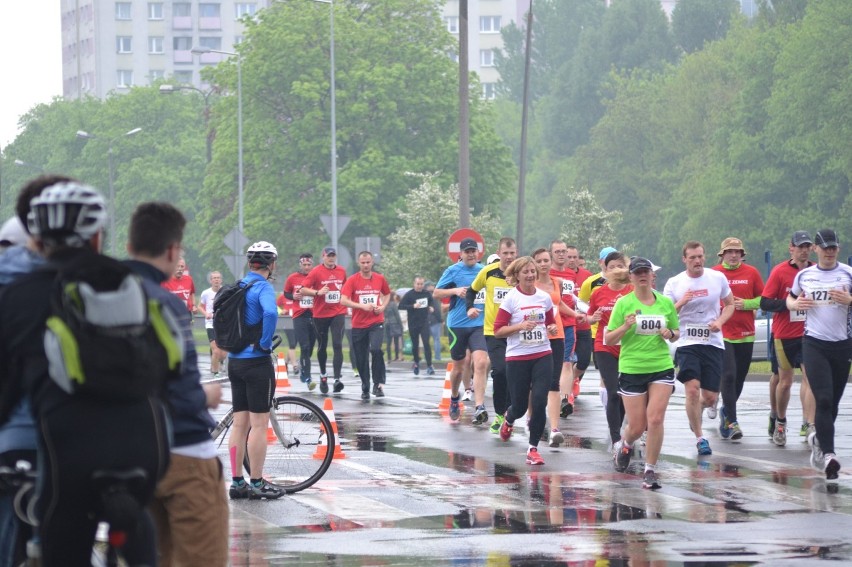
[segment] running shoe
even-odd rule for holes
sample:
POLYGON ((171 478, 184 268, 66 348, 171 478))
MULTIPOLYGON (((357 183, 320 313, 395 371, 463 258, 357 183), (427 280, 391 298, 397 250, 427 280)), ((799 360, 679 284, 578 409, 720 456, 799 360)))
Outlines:
POLYGON ((431 365, 427 367, 426 374, 430 376, 431 376, 435 374, 435 370, 434 369, 431 365))
POLYGON ((544 465, 545 463, 543 459, 540 455, 536 447, 529 447, 526 458, 526 464, 533 465, 544 465))
POLYGON ((807 438, 809 430, 809 425, 811 425, 807 422, 803 422, 800 429, 799 434, 799 436, 807 438))
POLYGON ((361 395, 361 399, 366 401, 370 399, 370 392, 368 391, 362 391, 361 395))
POLYGON ((415 375, 419 375, 420 372, 419 363, 415 362, 412 366, 412 371, 414 374, 415 375))
POLYGON ((815 424, 809 422, 806 437, 806 442, 808 437, 811 433, 815 434, 816 430, 815 428, 815 424))
POLYGON ((575 399, 580 395, 580 380, 578 377, 576 380, 575 378, 573 385, 572 394, 575 399))
POLYGON ((768 434, 770 438, 774 438, 774 436, 776 425, 776 417, 775 417, 770 413, 769 417, 768 434))
POLYGON ((382 386, 378 384, 374 384, 373 387, 372 393, 377 397, 384 397, 383 387, 382 386))
POLYGON ((550 433, 550 437, 549 446, 552 447, 559 447, 564 441, 564 435, 557 429, 553 429, 550 433))
POLYGON ((720 436, 724 439, 730 439, 732 434, 730 424, 727 420, 724 406, 719 409, 719 428, 720 436))
POLYGON ((709 443, 707 439, 702 438, 696 443, 698 455, 703 456, 712 455, 712 450, 709 443))
POLYGON ((472 422, 474 425, 478 425, 487 422, 488 414, 486 410, 484 405, 480 405, 476 407, 472 422))
POLYGON ((730 439, 735 441, 742 439, 743 433, 739 425, 736 421, 732 423, 728 423, 731 433, 730 439))
POLYGON ((506 421, 504 415, 504 419, 500 427, 499 432, 500 438, 504 441, 508 441, 512 434, 513 430, 513 425, 506 421))
POLYGON ((232 500, 243 499, 247 499, 249 496, 249 487, 247 482, 243 481, 240 483, 233 482, 229 488, 229 498, 232 500))
POLYGON ((633 448, 626 445, 622 439, 619 442, 615 444, 615 448, 613 456, 614 467, 617 472, 624 472, 629 465, 633 452, 633 448))
POLYGON ((841 467, 839 462, 834 454, 829 453, 825 455, 824 467, 826 476, 826 480, 837 480, 839 471, 841 467))
POLYGON ((312 381, 310 377, 307 380, 306 385, 309 391, 312 391, 316 389, 316 382, 312 381))
POLYGON ((219 372, 216 372, 212 374, 212 379, 217 380, 219 380, 221 377, 219 372))
POLYGON ((772 438, 773 443, 777 446, 785 446, 787 441, 786 428, 786 422, 781 422, 776 422, 772 438))
POLYGON ((248 498, 253 500, 262 499, 274 500, 284 496, 285 492, 283 489, 271 485, 263 478, 259 484, 248 483, 248 498))
POLYGON ((326 376, 321 376, 320 381, 320 390, 322 394, 327 394, 329 391, 328 380, 326 376))
POLYGON ((811 447, 810 463, 812 467, 821 472, 825 471, 825 457, 819 445, 818 439, 816 437, 816 432, 808 434, 808 443, 811 447))
POLYGON ((474 394, 473 390, 471 389, 466 389, 464 395, 463 393, 462 400, 465 401, 469 401, 473 400, 474 394))
POLYGON ((499 435, 500 431, 502 425, 505 420, 504 416, 500 415, 497 415, 491 425, 489 429, 492 434, 499 435))
POLYGON ((336 378, 333 385, 333 389, 334 393, 338 393, 342 391, 344 389, 344 385, 340 378, 336 378))
POLYGON ((655 471, 651 470, 646 470, 643 477, 643 488, 654 490, 662 488, 658 478, 658 477, 655 471))
POLYGON ((456 421, 460 418, 460 399, 457 395, 456 397, 451 397, 449 411, 449 416, 451 420, 456 421))
POLYGON ((293 375, 296 375, 301 376, 301 370, 299 365, 298 364, 293 366, 293 375))
POLYGON ((572 414, 574 409, 573 407, 573 403, 569 401, 567 397, 563 397, 561 404, 560 417, 565 418, 572 414))
POLYGON ((707 417, 710 419, 715 419, 717 416, 718 396, 717 398, 713 405, 706 408, 705 407, 707 417))
POLYGON ((647 444, 647 430, 643 432, 642 435, 638 441, 643 446, 647 444))

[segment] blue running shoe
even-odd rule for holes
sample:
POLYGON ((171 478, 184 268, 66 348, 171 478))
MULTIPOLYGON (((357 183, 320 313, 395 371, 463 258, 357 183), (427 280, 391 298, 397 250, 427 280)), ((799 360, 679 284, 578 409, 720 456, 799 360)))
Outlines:
POLYGON ((697 442, 698 455, 703 456, 711 455, 712 453, 709 442, 703 438, 697 442))
POLYGON ((455 421, 459 420, 460 416, 460 396, 451 397, 449 411, 449 416, 451 420, 455 421))
POLYGON ((720 436, 724 439, 728 439, 731 437, 732 431, 725 412, 725 408, 721 407, 719 410, 719 428, 720 436))

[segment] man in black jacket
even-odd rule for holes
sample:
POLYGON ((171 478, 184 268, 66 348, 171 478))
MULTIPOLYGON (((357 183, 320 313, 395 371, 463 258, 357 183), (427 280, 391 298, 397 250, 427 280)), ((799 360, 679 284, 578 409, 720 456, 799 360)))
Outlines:
POLYGON ((412 352, 414 361, 412 369, 415 375, 419 375, 420 368, 419 341, 422 339, 428 375, 434 375, 435 371, 432 366, 432 352, 430 343, 431 337, 429 318, 429 314, 434 310, 432 306, 432 294, 424 289, 425 279, 420 276, 416 276, 413 283, 414 287, 405 294, 399 305, 399 310, 406 310, 408 314, 407 322, 412 345, 412 352))

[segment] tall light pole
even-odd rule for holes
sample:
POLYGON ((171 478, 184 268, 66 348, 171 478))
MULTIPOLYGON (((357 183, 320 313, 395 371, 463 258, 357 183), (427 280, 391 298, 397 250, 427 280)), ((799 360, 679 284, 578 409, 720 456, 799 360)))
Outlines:
POLYGON ((35 165, 19 159, 15 159, 14 162, 17 166, 26 168, 43 173, 45 171, 43 167, 35 165))
POLYGON ((242 122, 243 124, 242 99, 241 56, 238 52, 231 52, 201 47, 195 47, 190 51, 194 54, 216 53, 224 55, 236 57, 237 63, 237 90, 238 106, 237 115, 238 137, 238 229, 242 235, 244 232, 244 214, 243 195, 244 191, 243 180, 243 133, 242 122))
POLYGON ((191 85, 184 85, 162 84, 159 87, 160 94, 167 95, 182 90, 191 90, 199 93, 203 97, 205 108, 204 114, 205 128, 207 129, 206 140, 207 163, 209 164, 212 159, 212 134, 209 130, 210 107, 209 98, 215 91, 215 89, 205 91, 191 85))
MULTIPOLYGON (((143 129, 138 127, 113 138, 108 142, 108 146, 109 188, 109 221, 110 225, 109 236, 109 242, 110 254, 115 256, 116 252, 116 216, 113 161, 113 146, 120 138, 135 135, 143 129)), ((95 139, 99 137, 82 130, 77 130, 76 137, 83 139, 95 139)))

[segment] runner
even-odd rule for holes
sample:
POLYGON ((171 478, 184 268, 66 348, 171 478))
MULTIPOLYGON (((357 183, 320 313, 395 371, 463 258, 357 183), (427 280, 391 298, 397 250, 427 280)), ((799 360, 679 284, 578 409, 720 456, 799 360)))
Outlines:
POLYGON ((616 471, 623 472, 627 469, 633 450, 632 445, 647 430, 643 488, 660 489, 661 485, 655 471, 663 440, 665 412, 675 387, 674 369, 667 342, 677 341, 679 334, 679 323, 675 307, 670 299, 653 290, 653 264, 645 258, 637 257, 630 262, 630 281, 635 291, 617 300, 605 329, 606 344, 622 342, 618 364, 619 372, 619 394, 623 398, 628 423, 621 441, 616 444, 613 458, 616 471))
POLYGON ((189 313, 194 314, 197 310, 195 298, 195 287, 192 277, 186 271, 186 265, 185 260, 182 256, 172 276, 160 285, 177 296, 186 304, 189 313))
POLYGON ((786 298, 799 271, 814 264, 808 259, 812 251, 813 241, 807 231, 796 231, 792 236, 789 248, 790 259, 780 263, 773 268, 762 294, 760 309, 774 313, 772 320, 772 345, 777 361, 778 369, 770 381, 770 400, 769 435, 777 446, 785 446, 787 439, 787 412, 795 368, 800 368, 802 376, 800 389, 803 417, 803 430, 806 436, 814 420, 814 406, 813 395, 810 390, 805 368, 802 364, 802 337, 804 333, 805 312, 792 312, 787 309, 786 298))
POLYGON ((342 288, 342 304, 352 309, 352 338, 351 345, 358 373, 361 379, 361 400, 370 400, 370 388, 371 372, 373 384, 372 393, 379 398, 384 396, 384 385, 386 381, 386 370, 382 347, 384 335, 384 311, 390 300, 390 289, 384 276, 373 271, 374 258, 372 252, 364 251, 358 255, 359 272, 349 277, 342 288))
POLYGON ((852 268, 845 264, 838 262, 839 240, 835 231, 831 229, 823 229, 816 232, 815 241, 818 264, 800 270, 794 280, 787 302, 789 311, 802 310, 806 312, 803 345, 803 363, 809 372, 808 376, 816 404, 815 420, 816 430, 808 435, 808 441, 812 448, 811 463, 817 470, 824 471, 827 480, 836 481, 841 466, 834 451, 835 424, 840 400, 844 392, 849 374, 852 357, 852 339, 850 335, 850 305, 852 301, 852 268))
MULTIPOLYGON (((499 264, 491 264, 482 269, 470 285, 465 298, 469 317, 477 317, 482 309, 476 305, 478 294, 484 290, 484 319, 483 332, 488 349, 488 357, 490 361, 493 392, 493 403, 496 416, 491 428, 492 433, 499 433, 501 421, 510 403, 510 394, 506 379, 506 339, 495 337, 493 327, 500 303, 511 288, 506 282, 504 272, 518 255, 515 240, 504 236, 498 243, 499 264)), ((479 396, 478 387, 474 381, 475 394, 479 396)))
POLYGON ((762 278, 756 268, 743 262, 746 252, 742 240, 731 236, 722 242, 719 253, 720 261, 713 269, 723 274, 727 280, 734 298, 734 313, 722 327, 725 352, 721 384, 722 406, 719 419, 719 430, 722 438, 735 440, 742 437, 742 431, 737 419, 737 402, 742 392, 752 359, 755 336, 755 318, 754 311, 759 308, 764 285, 762 278))
POLYGON ((335 263, 337 259, 336 248, 326 247, 323 251, 321 264, 313 268, 302 282, 301 294, 314 297, 313 318, 317 339, 317 357, 321 373, 320 380, 320 389, 323 394, 328 393, 327 356, 328 339, 330 331, 333 351, 333 373, 334 379, 333 392, 340 393, 344 387, 342 380, 343 348, 343 340, 346 312, 346 307, 340 303, 340 291, 346 280, 346 270, 335 263))
POLYGON ((447 317, 451 359, 454 363, 450 378, 451 382, 451 397, 449 415, 452 420, 458 420, 460 416, 460 385, 469 349, 474 370, 475 408, 473 423, 478 424, 485 422, 488 418, 484 403, 487 367, 488 363, 487 348, 483 335, 483 314, 481 310, 468 310, 465 300, 468 287, 481 271, 482 265, 477 262, 478 244, 471 238, 464 238, 460 244, 460 261, 448 267, 437 282, 434 297, 438 299, 450 298, 450 307, 447 317))
POLYGON ((213 326, 213 301, 222 284, 222 274, 217 271, 213 271, 208 274, 208 281, 212 287, 206 289, 201 293, 199 303, 199 310, 205 318, 205 328, 210 346, 210 351, 211 361, 210 370, 214 379, 220 379, 220 365, 227 355, 216 346, 215 337, 213 326))
POLYGON ((283 291, 277 298, 276 303, 278 310, 279 319, 284 318, 284 321, 279 324, 279 327, 283 327, 282 331, 286 340, 287 348, 286 358, 288 366, 294 374, 298 374, 299 368, 296 352, 297 343, 295 335, 295 326, 293 320, 293 313, 295 306, 295 301, 287 297, 283 291))
POLYGON ((686 392, 685 408, 691 429, 696 437, 696 444, 699 455, 711 455, 712 451, 708 440, 703 436, 702 423, 702 407, 715 407, 718 398, 724 355, 724 345, 721 331, 724 324, 734 313, 734 301, 728 282, 722 274, 714 270, 704 270, 705 256, 703 244, 696 241, 689 241, 683 246, 682 253, 686 270, 668 280, 663 293, 675 302, 680 322, 681 334, 677 343, 676 362, 679 369, 677 379, 684 384, 686 392))
POLYGON ((300 349, 298 370, 294 370, 294 374, 298 374, 301 381, 307 385, 310 390, 314 389, 315 385, 312 380, 311 371, 311 359, 316 341, 316 331, 313 321, 313 297, 302 293, 303 282, 313 267, 313 255, 309 253, 301 253, 299 259, 299 270, 290 274, 285 282, 283 291, 286 298, 293 300, 293 321, 295 337, 300 349))
POLYGON ((426 373, 431 376, 435 373, 432 363, 431 335, 429 318, 431 313, 434 309, 432 305, 433 299, 432 294, 424 289, 425 279, 420 276, 416 276, 413 281, 413 288, 403 296, 398 307, 401 310, 407 311, 408 316, 407 320, 409 333, 412 345, 413 364, 412 371, 415 375, 419 375, 420 369, 420 359, 419 348, 421 340, 422 342, 427 369, 426 373))
MULTIPOLYGON (((619 388, 619 359, 621 346, 617 343, 611 344, 604 342, 604 331, 596 334, 594 345, 595 358, 601 377, 605 385, 607 402, 605 406, 607 422, 609 429, 610 440, 613 445, 621 439, 621 429, 625 414, 625 408, 622 399, 618 394, 619 388)), ((605 285, 597 287, 591 298, 588 315, 590 323, 597 324, 599 329, 606 329, 613 307, 619 299, 633 291, 633 287, 630 283, 627 260, 621 252, 611 252, 605 259, 602 273, 606 279, 605 285)))
MULTIPOLYGON (((617 251, 614 247, 606 247, 600 250, 598 262, 599 273, 587 276, 583 281, 577 280, 579 285, 574 289, 578 299, 587 306, 595 289, 605 284, 605 279, 603 275, 605 259, 609 253, 617 251)), ((592 344, 593 349, 593 342, 597 336, 598 324, 590 324, 588 339, 584 339, 592 344)), ((606 407, 607 401, 607 391, 602 379, 599 385, 599 390, 603 407, 606 407)), ((585 354, 581 352, 576 354, 576 360, 579 367, 580 358, 581 354, 587 367, 589 362, 585 360, 585 354)), ((579 306, 577 311, 583 311, 579 306)), ((573 257, 573 252, 568 254, 573 257)), ((580 264, 578 259, 578 270, 580 264)))
POLYGON ((551 294, 536 288, 537 269, 533 258, 525 256, 513 261, 505 272, 506 283, 513 286, 502 298, 493 324, 494 338, 506 340, 506 370, 508 383, 512 391, 510 396, 511 402, 505 413, 505 419, 500 429, 500 438, 507 442, 512 433, 514 421, 523 416, 530 409, 529 428, 529 446, 526 457, 526 463, 532 465, 543 465, 544 461, 536 449, 545 428, 548 388, 553 379, 553 359, 550 339, 557 336, 557 326, 551 294))

